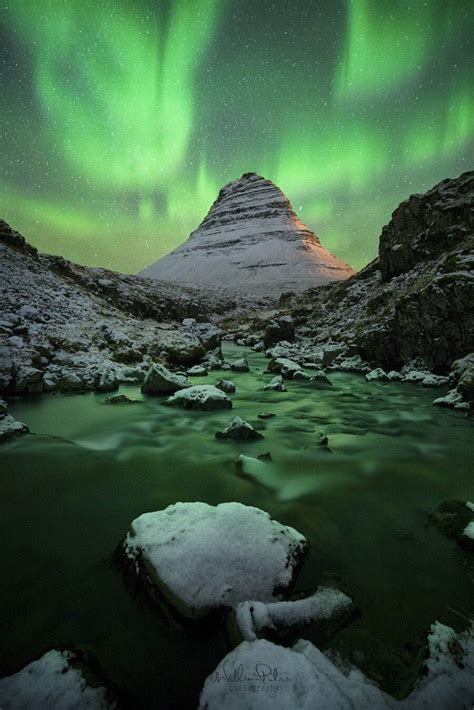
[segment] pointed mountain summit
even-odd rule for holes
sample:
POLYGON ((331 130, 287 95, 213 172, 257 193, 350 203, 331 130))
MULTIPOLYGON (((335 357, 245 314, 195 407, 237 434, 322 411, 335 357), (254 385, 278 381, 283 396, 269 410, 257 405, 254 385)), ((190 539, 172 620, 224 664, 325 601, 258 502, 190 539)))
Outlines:
POLYGON ((223 187, 204 220, 183 244, 141 272, 140 276, 176 283, 191 284, 198 287, 215 286, 235 291, 276 297, 287 291, 298 291, 349 278, 354 272, 349 266, 323 248, 317 236, 300 221, 283 192, 270 181, 254 173, 248 173, 223 187))

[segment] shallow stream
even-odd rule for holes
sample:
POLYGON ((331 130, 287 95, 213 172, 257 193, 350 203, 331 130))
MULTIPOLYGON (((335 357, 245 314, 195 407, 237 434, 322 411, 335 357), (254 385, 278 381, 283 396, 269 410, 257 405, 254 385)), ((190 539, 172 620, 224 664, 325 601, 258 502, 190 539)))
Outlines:
POLYGON ((105 395, 53 395, 12 404, 11 413, 36 433, 0 447, 0 537, 3 546, 0 561, 0 675, 10 674, 52 647, 85 648, 98 659, 107 678, 122 692, 130 707, 195 708, 201 684, 229 648, 223 629, 182 626, 129 591, 111 559, 131 520, 143 512, 161 509, 177 501, 203 500, 211 504, 232 500, 266 509, 275 519, 298 528, 309 540, 312 547, 298 579, 297 589, 313 588, 326 572, 336 574, 363 613, 341 636, 336 644, 393 692, 401 689, 404 664, 410 661, 410 648, 436 618, 460 630, 474 613, 473 568, 467 555, 428 524, 428 514, 444 499, 473 500, 474 429, 465 414, 432 407, 432 400, 444 392, 409 384, 371 382, 356 374, 331 373, 332 389, 314 389, 305 382, 288 382, 288 393, 261 391, 268 379, 264 355, 225 344, 226 360, 248 355, 251 373, 211 372, 208 377, 194 378, 192 384, 213 383, 222 376, 236 382, 233 411, 191 412, 163 407, 161 398, 143 398, 138 387, 122 387, 120 391, 141 402, 131 405, 104 406, 105 395), (213 438, 237 414, 259 429, 265 438, 255 443, 227 443, 213 438), (236 460, 241 453, 253 457, 270 451, 274 462, 265 464, 261 482, 238 475, 236 460), (315 430, 327 432, 331 452, 317 445, 315 430), (256 418, 263 411, 277 415, 264 421, 256 418))

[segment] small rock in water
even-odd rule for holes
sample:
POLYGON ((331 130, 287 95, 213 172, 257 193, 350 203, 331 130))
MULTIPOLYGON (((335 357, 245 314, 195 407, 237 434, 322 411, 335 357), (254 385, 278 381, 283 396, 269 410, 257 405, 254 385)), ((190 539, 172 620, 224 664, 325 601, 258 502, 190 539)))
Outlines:
POLYGON ((145 377, 141 390, 144 393, 152 395, 167 394, 172 394, 190 385, 190 381, 184 376, 179 375, 172 372, 162 365, 158 364, 153 364, 149 369, 145 377))
POLYGON ((277 373, 281 374, 284 378, 289 379, 294 378, 294 374, 298 371, 302 369, 300 365, 296 362, 287 358, 281 357, 276 358, 272 358, 268 365, 268 371, 277 373))
POLYGON ((242 358, 235 361, 231 364, 231 369, 238 372, 249 372, 250 369, 247 361, 246 358, 242 358))
POLYGON ((188 409, 209 411, 220 409, 228 409, 232 408, 232 402, 225 392, 212 385, 197 385, 191 387, 185 388, 178 391, 166 400, 166 404, 171 406, 176 405, 188 409))
POLYGON ((206 376, 208 375, 208 371, 204 366, 200 365, 195 365, 186 371, 187 376, 206 376))
POLYGON ((271 453, 272 452, 265 452, 267 453, 259 454, 257 457, 258 460, 266 462, 272 462, 273 460, 271 453))
POLYGON ((255 430, 254 427, 237 415, 229 424, 223 432, 216 432, 215 437, 222 440, 246 441, 253 440, 262 439, 263 437, 260 433, 255 430))
POLYGON ((474 553, 474 504, 470 502, 465 502, 457 500, 449 500, 441 503, 436 510, 429 517, 432 523, 448 537, 455 540, 460 546, 474 553))
POLYGON ((235 384, 232 381, 224 379, 220 379, 216 384, 215 386, 219 389, 226 393, 231 394, 229 393, 234 393, 236 390, 235 384))
POLYGON ((117 394, 119 395, 114 395, 105 399, 105 404, 115 405, 120 404, 130 404, 135 403, 139 400, 133 400, 122 394, 117 394))
POLYGON ((275 413, 267 412, 262 412, 257 415, 258 418, 261 419, 265 420, 268 419, 275 417, 276 415, 275 413))
POLYGON ((288 391, 286 387, 283 383, 283 379, 281 375, 278 375, 271 380, 268 384, 264 386, 264 391, 276 391, 283 392, 288 391))
POLYGON ((28 426, 16 420, 9 413, 0 414, 0 444, 15 437, 20 436, 29 432, 28 426))
POLYGON ((316 431, 316 440, 318 445, 322 447, 327 447, 329 444, 328 436, 325 432, 320 430, 321 431, 316 431))
POLYGON ((293 377, 292 379, 298 381, 309 381, 312 379, 311 375, 310 375, 303 370, 302 369, 294 372, 293 377))
POLYGON ((310 382, 314 387, 318 387, 323 388, 332 386, 332 382, 322 370, 317 372, 310 378, 310 382))

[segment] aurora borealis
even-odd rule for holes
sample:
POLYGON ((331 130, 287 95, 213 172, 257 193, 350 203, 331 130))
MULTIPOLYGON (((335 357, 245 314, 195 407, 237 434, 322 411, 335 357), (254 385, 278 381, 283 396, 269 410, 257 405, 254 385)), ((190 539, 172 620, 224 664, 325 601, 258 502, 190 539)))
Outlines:
POLYGON ((303 221, 317 233, 325 246, 358 269, 375 256, 381 228, 401 200, 472 167, 474 140, 474 87, 473 67, 474 6, 470 0, 273 0, 93 0, 0 0, 2 80, 0 214, 39 248, 84 263, 135 273, 182 242, 204 217, 221 186, 244 172, 255 171, 275 181, 284 190, 303 221))

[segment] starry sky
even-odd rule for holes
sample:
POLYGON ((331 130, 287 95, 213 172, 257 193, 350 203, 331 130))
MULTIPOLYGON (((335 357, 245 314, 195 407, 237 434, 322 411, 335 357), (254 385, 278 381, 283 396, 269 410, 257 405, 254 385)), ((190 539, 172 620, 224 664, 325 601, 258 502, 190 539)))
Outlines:
POLYGON ((204 217, 222 185, 251 170, 265 176, 283 188, 303 222, 317 233, 323 245, 358 269, 375 257, 381 229, 402 199, 473 167, 474 129, 474 3, 470 0, 112 0, 0 0, 0 76, 2 95, 0 118, 0 214, 41 250, 83 263, 135 273, 183 242, 204 217))

